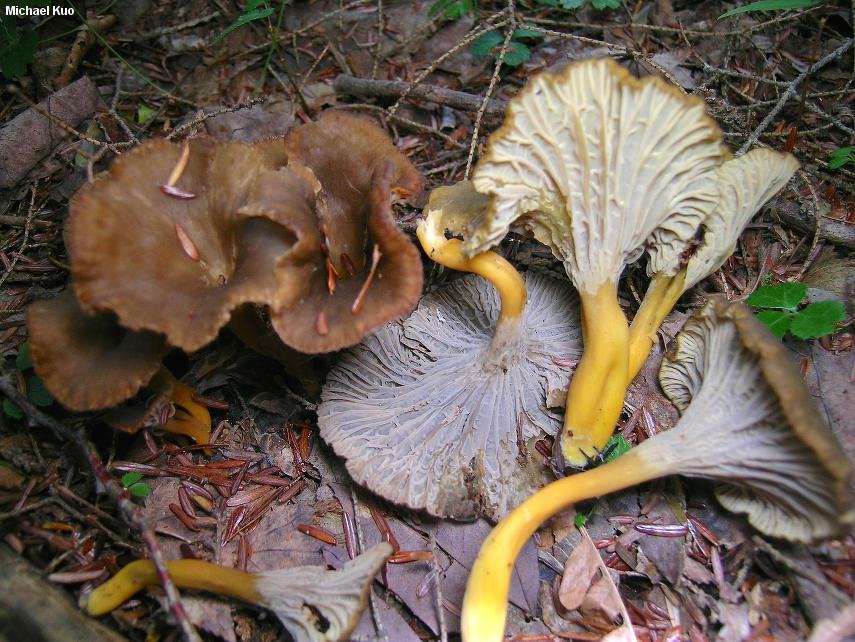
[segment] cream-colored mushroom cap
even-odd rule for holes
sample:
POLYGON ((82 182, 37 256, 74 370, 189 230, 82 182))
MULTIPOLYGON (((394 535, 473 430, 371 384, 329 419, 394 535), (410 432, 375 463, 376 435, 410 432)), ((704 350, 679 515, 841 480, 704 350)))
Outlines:
POLYGON ((734 251, 739 235, 761 206, 782 188, 798 168, 798 162, 792 155, 763 148, 757 148, 737 158, 731 159, 722 164, 718 171, 719 201, 704 223, 703 245, 690 258, 687 265, 687 273, 684 288, 688 289, 717 269, 734 251))
POLYGON ((491 283, 476 275, 468 275, 437 292, 426 295, 415 312, 403 322, 389 324, 346 353, 328 375, 317 415, 321 435, 345 461, 352 478, 387 500, 444 517, 470 519, 480 514, 496 520, 553 477, 531 443, 529 457, 521 453, 521 444, 544 435, 554 435, 561 427, 561 417, 545 408, 549 391, 562 392, 569 379, 567 368, 556 364, 555 359, 579 357, 581 345, 576 294, 565 280, 538 273, 523 274, 529 297, 520 322, 493 337, 501 304, 491 283))
POLYGON ((783 346, 745 306, 714 299, 678 334, 676 350, 665 357, 659 374, 662 387, 683 414, 677 426, 658 440, 658 457, 671 461, 676 473, 719 480, 716 491, 719 501, 730 510, 747 514, 748 520, 764 533, 802 542, 842 534, 855 520, 855 505, 850 487, 852 468, 830 430, 822 421, 793 361, 783 346))
POLYGON ((646 248, 650 252, 652 270, 672 263, 714 206, 717 193, 716 169, 729 154, 721 143, 721 133, 699 98, 689 96, 653 77, 638 80, 609 59, 573 63, 558 75, 543 73, 534 78, 509 105, 505 124, 489 138, 488 149, 473 171, 474 188, 492 198, 492 205, 464 245, 464 253, 476 254, 499 242, 514 221, 528 228, 535 238, 551 247, 580 291, 595 294, 600 284, 617 279, 624 265, 646 248))

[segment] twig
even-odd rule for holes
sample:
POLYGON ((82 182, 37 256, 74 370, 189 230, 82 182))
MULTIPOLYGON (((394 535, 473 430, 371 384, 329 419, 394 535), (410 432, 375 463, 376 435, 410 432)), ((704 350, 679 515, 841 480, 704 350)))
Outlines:
MULTIPOLYGON (((363 531, 359 514, 359 503, 353 486, 351 486, 350 491, 357 541, 357 551, 360 555, 365 549, 364 543, 365 543, 363 531)), ((388 637, 383 626, 377 604, 373 586, 369 587, 369 604, 377 635, 377 639, 384 640, 388 640, 388 637)))
POLYGON ((224 107, 215 109, 209 112, 206 112, 192 119, 191 121, 173 129, 166 137, 167 140, 171 140, 183 134, 187 131, 203 123, 207 120, 221 114, 235 112, 245 108, 249 108, 257 104, 261 104, 265 101, 265 97, 251 97, 231 107, 224 107))
POLYGON ((495 88, 501 68, 511 40, 512 36, 516 29, 516 20, 514 8, 514 0, 508 0, 508 4, 506 10, 509 16, 505 37, 495 65, 494 70, 492 75, 482 103, 477 113, 474 124, 464 177, 469 178, 473 159, 478 142, 478 136, 482 117, 487 107, 487 103, 495 88))
POLYGON ((164 589, 170 609, 188 642, 201 642, 201 639, 187 616, 177 590, 168 573, 165 560, 160 550, 155 533, 136 505, 123 495, 122 486, 112 478, 103 466, 92 444, 88 441, 82 428, 74 431, 64 424, 34 407, 24 395, 20 393, 14 384, 11 377, 4 372, 0 378, 0 389, 20 410, 24 414, 31 425, 40 425, 52 431, 59 439, 75 446, 89 465, 94 475, 98 486, 114 500, 126 520, 138 529, 150 555, 164 589))
MULTIPOLYGON (((418 100, 422 100, 469 111, 478 111, 483 101, 481 97, 459 91, 449 89, 435 85, 425 84, 418 85, 403 81, 375 80, 366 79, 345 75, 338 75, 334 82, 334 88, 337 92, 341 93, 388 97, 400 97, 405 95, 418 100)), ((503 115, 507 101, 488 99, 485 113, 492 115, 503 115)))
MULTIPOLYGON (((411 87, 418 86, 425 78, 436 70, 440 64, 463 47, 487 32, 503 27, 509 23, 511 19, 507 18, 501 19, 505 15, 506 9, 491 16, 485 20, 483 26, 472 31, 447 52, 443 54, 417 76, 411 83, 411 87)), ((403 100, 407 97, 409 92, 405 92, 388 111, 390 116, 394 116, 401 104, 403 100)))
POLYGON ((434 594, 435 598, 435 607, 438 623, 440 642, 447 642, 448 638, 447 628, 445 620, 441 585, 442 579, 442 573, 437 556, 437 545, 435 532, 431 531, 430 536, 430 548, 433 555, 431 562, 430 561, 431 568, 430 572, 434 574, 435 582, 434 580, 435 588, 434 594))
POLYGON ((838 58, 850 48, 853 46, 853 38, 850 38, 834 50, 825 56, 815 64, 804 71, 791 82, 774 107, 767 115, 760 124, 749 136, 741 148, 737 151, 736 156, 742 155, 752 147, 782 109, 788 100, 796 94, 798 87, 805 79, 809 73, 817 71, 832 61, 838 58))
POLYGON ((8 267, 0 279, 0 288, 3 285, 13 271, 21 256, 27 248, 31 229, 32 220, 35 209, 35 203, 36 191, 38 184, 37 180, 31 188, 31 197, 25 221, 23 239, 20 248, 17 250, 8 267))

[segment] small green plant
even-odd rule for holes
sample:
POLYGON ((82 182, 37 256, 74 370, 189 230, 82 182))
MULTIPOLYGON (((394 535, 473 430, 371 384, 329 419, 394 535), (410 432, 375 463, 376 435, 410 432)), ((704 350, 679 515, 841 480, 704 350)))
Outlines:
POLYGON ((121 482, 124 488, 128 490, 131 496, 139 498, 145 497, 150 491, 149 485, 141 480, 143 476, 142 473, 136 472, 129 472, 122 475, 121 482))
MULTIPOLYGON (((524 26, 515 30, 509 42, 503 61, 507 65, 513 67, 518 66, 530 58, 531 53, 527 46, 518 39, 525 38, 535 38, 544 37, 541 33, 528 29, 524 26)), ((495 30, 482 35, 472 42, 471 51, 474 56, 485 56, 491 54, 498 60, 500 55, 501 46, 505 39, 503 35, 495 30)))
POLYGON ((821 4, 825 0, 760 0, 722 14, 719 18, 720 19, 744 12, 785 10, 789 9, 808 8, 821 4))
POLYGON ((247 4, 243 7, 243 12, 234 23, 229 26, 212 41, 211 45, 215 44, 230 32, 250 22, 266 18, 274 12, 273 8, 268 6, 267 0, 248 0, 247 4))
MULTIPOLYGON (((53 395, 48 391, 40 377, 31 372, 25 379, 26 385, 26 395, 28 400, 34 405, 40 407, 50 406, 55 399, 53 395)), ((32 369, 32 362, 29 355, 29 343, 25 342, 20 346, 16 361, 16 366, 18 370, 24 373, 32 369)), ((18 407, 8 398, 3 398, 3 412, 8 416, 19 420, 23 415, 18 407)))
POLYGON ((829 154, 828 169, 834 170, 839 168, 848 163, 855 165, 855 147, 849 146, 834 151, 829 154))
POLYGON ((822 337, 833 332, 837 323, 846 319, 843 305, 836 301, 819 301, 800 307, 807 293, 807 286, 801 283, 780 283, 782 284, 759 287, 745 302, 750 305, 764 309, 755 314, 780 340, 789 331, 797 337, 802 339, 822 337))
MULTIPOLYGON (((622 435, 616 434, 611 437, 603 451, 603 463, 609 462, 619 457, 629 451, 632 447, 622 435)), ((577 512, 574 519, 574 524, 578 527, 585 525, 596 507, 596 503, 591 509, 586 512, 577 512)))
POLYGON ((19 30, 16 17, 3 14, 0 18, 0 71, 8 81, 25 75, 27 66, 34 61, 35 53, 39 43, 39 38, 33 30, 19 30))
POLYGON ((451 20, 455 20, 465 15, 474 9, 474 0, 437 0, 428 11, 428 15, 432 16, 443 10, 445 17, 451 20))

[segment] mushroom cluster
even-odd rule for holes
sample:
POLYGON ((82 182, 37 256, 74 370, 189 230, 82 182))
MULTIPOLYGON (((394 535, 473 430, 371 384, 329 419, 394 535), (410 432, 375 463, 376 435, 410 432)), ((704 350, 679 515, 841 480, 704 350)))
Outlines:
POLYGON ((605 447, 619 418, 628 384, 643 364, 659 325, 684 289, 718 267, 731 252, 738 234, 757 209, 786 182, 797 166, 792 156, 761 149, 732 161, 717 124, 707 115, 703 101, 653 77, 638 79, 609 59, 577 62, 558 74, 540 73, 509 103, 505 123, 489 138, 487 150, 473 171, 472 186, 491 200, 466 227, 469 233, 461 249, 467 258, 480 254, 502 239, 512 226, 552 248, 580 295, 584 352, 568 388, 560 450, 566 463, 580 468, 605 447), (657 275, 637 324, 631 331, 618 301, 617 284, 624 267, 646 253, 648 274, 657 275))
POLYGON ((559 511, 575 503, 667 475, 683 475, 714 480, 717 499, 729 510, 746 514, 750 524, 768 535, 803 542, 845 534, 855 522, 855 500, 852 489, 852 468, 835 437, 820 418, 799 373, 785 348, 746 307, 714 298, 688 322, 678 336, 676 349, 665 358, 660 370, 660 384, 683 415, 676 426, 650 438, 617 459, 599 467, 551 483, 517 507, 496 526, 484 542, 469 577, 463 604, 461 623, 464 641, 488 642, 502 640, 509 583, 515 557, 540 524, 559 511))
POLYGON ((460 254, 460 240, 444 238, 446 229, 458 232, 456 216, 465 206, 477 207, 485 201, 465 184, 434 190, 417 234, 428 257, 452 269, 474 273, 424 297, 410 318, 386 326, 347 352, 328 375, 317 416, 321 435, 343 459, 352 477, 385 499, 446 518, 473 519, 480 515, 497 520, 554 477, 540 455, 534 453, 534 441, 560 430, 560 416, 546 407, 547 397, 566 388, 569 377, 560 360, 577 358, 582 347, 577 324, 578 298, 567 282, 551 275, 529 271, 522 276, 504 259, 490 250, 468 260, 460 254))
POLYGON ((60 401, 75 410, 105 408, 133 395, 160 367, 160 360, 170 345, 192 352, 212 341, 241 305, 266 305, 272 327, 287 346, 306 353, 328 352, 351 345, 389 320, 409 313, 421 294, 422 270, 418 250, 396 226, 391 208, 392 199, 420 193, 424 180, 375 123, 347 113, 328 111, 316 122, 295 127, 282 138, 253 143, 233 142, 217 144, 202 138, 175 145, 163 139, 148 141, 121 157, 73 198, 66 233, 74 293, 32 305, 29 311, 32 356, 37 372, 60 401))

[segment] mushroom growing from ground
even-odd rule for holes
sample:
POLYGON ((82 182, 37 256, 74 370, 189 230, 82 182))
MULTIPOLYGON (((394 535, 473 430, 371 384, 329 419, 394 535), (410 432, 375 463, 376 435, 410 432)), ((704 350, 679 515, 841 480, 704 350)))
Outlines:
POLYGON ((703 101, 650 76, 639 81, 611 60, 591 60, 572 64, 559 74, 541 73, 508 104, 506 121, 489 139, 487 151, 477 164, 472 179, 475 189, 491 198, 488 210, 471 227, 472 232, 463 245, 463 253, 471 257, 496 244, 514 224, 549 247, 562 262, 581 298, 584 351, 569 386, 561 448, 566 463, 581 467, 605 446, 619 417, 627 387, 629 328, 617 298, 617 283, 624 266, 648 251, 651 271, 674 264, 717 202, 717 169, 728 156, 717 125, 706 113, 703 101))
MULTIPOLYGON (((305 566, 258 573, 250 573, 198 560, 190 559, 167 562, 167 569, 176 587, 209 591, 232 597, 271 609, 296 642, 333 642, 347 640, 366 605, 371 581, 392 553, 391 544, 381 542, 348 562, 339 570, 329 570, 320 566, 305 566)), ((92 592, 81 596, 79 605, 91 616, 102 615, 116 608, 144 587, 160 583, 154 564, 148 560, 139 560, 129 564, 92 592)))
POLYGON ((52 300, 40 301, 29 306, 27 313, 31 357, 37 374, 60 403, 75 411, 97 410, 114 405, 132 396, 150 380, 161 367, 161 361, 168 351, 168 347, 162 335, 147 331, 132 331, 121 327, 112 314, 87 315, 79 307, 70 288, 52 300))
POLYGON ((344 460, 353 478, 387 500, 444 517, 471 519, 481 514, 495 520, 554 477, 538 455, 527 456, 530 440, 559 431, 561 419, 545 407, 549 391, 563 391, 569 375, 555 360, 578 357, 580 349, 579 331, 573 321, 578 300, 568 283, 545 274, 528 273, 523 277, 501 256, 489 251, 468 260, 459 254, 460 240, 445 240, 444 229, 458 225, 444 218, 445 209, 460 187, 434 189, 418 234, 428 256, 450 268, 478 273, 458 280, 440 291, 426 295, 415 312, 403 322, 389 324, 348 352, 329 373, 318 412, 320 434, 344 460))
POLYGON ((551 483, 511 512, 486 538, 470 574, 464 599, 461 625, 465 642, 488 642, 502 640, 509 582, 516 554, 543 521, 572 504, 667 475, 678 474, 714 480, 719 501, 729 510, 747 514, 748 522, 767 535, 805 542, 845 534, 855 521, 855 504, 851 488, 852 468, 830 430, 822 422, 798 371, 784 347, 745 306, 713 299, 687 323, 677 338, 677 348, 664 359, 660 372, 661 386, 683 414, 676 427, 658 434, 605 465, 551 483))
POLYGON ((739 157, 727 161, 718 169, 718 203, 703 224, 703 234, 698 248, 685 259, 652 275, 652 279, 641 305, 630 326, 629 381, 633 379, 642 367, 654 343, 657 330, 683 293, 720 267, 733 252, 739 236, 746 225, 762 205, 783 187, 799 166, 793 155, 762 148, 757 148, 739 157))
POLYGON ((393 197, 416 194, 422 189, 422 178, 377 125, 363 118, 339 112, 325 112, 317 122, 292 129, 286 137, 253 143, 216 143, 199 138, 175 145, 163 139, 148 141, 116 160, 109 170, 81 189, 72 200, 66 237, 77 304, 69 296, 50 307, 39 304, 31 318, 31 333, 42 348, 34 351, 34 363, 58 398, 76 409, 100 409, 130 396, 153 374, 167 345, 193 352, 212 341, 234 311, 246 304, 268 305, 272 325, 286 344, 303 352, 327 352, 351 345, 385 322, 411 311, 421 292, 422 268, 418 250, 395 225, 391 207, 393 197), (55 345, 38 335, 47 326, 38 319, 49 317, 56 329, 81 333, 55 345), (158 349, 117 364, 112 341, 134 349, 156 344, 158 349), (90 363, 64 362, 58 366, 53 356, 63 356, 63 347, 85 350, 90 363), (84 335, 93 323, 107 329, 111 334, 96 341, 84 335), (90 392, 81 389, 96 379, 101 387, 90 392), (98 349, 101 369, 90 372, 98 349), (64 311, 71 315, 64 323, 55 315, 64 311))
POLYGON ((269 305, 273 325, 286 344, 304 352, 324 352, 350 345, 389 319, 405 314, 414 306, 421 290, 421 267, 416 248, 395 225, 389 204, 393 195, 419 193, 423 179, 378 126, 365 119, 340 112, 325 112, 317 122, 296 127, 283 138, 249 144, 236 142, 217 144, 195 138, 180 146, 161 140, 149 141, 114 162, 110 170, 79 191, 71 205, 69 251, 78 300, 86 312, 114 311, 123 327, 164 333, 169 344, 191 352, 207 344, 228 321, 232 310, 245 303, 269 305))

